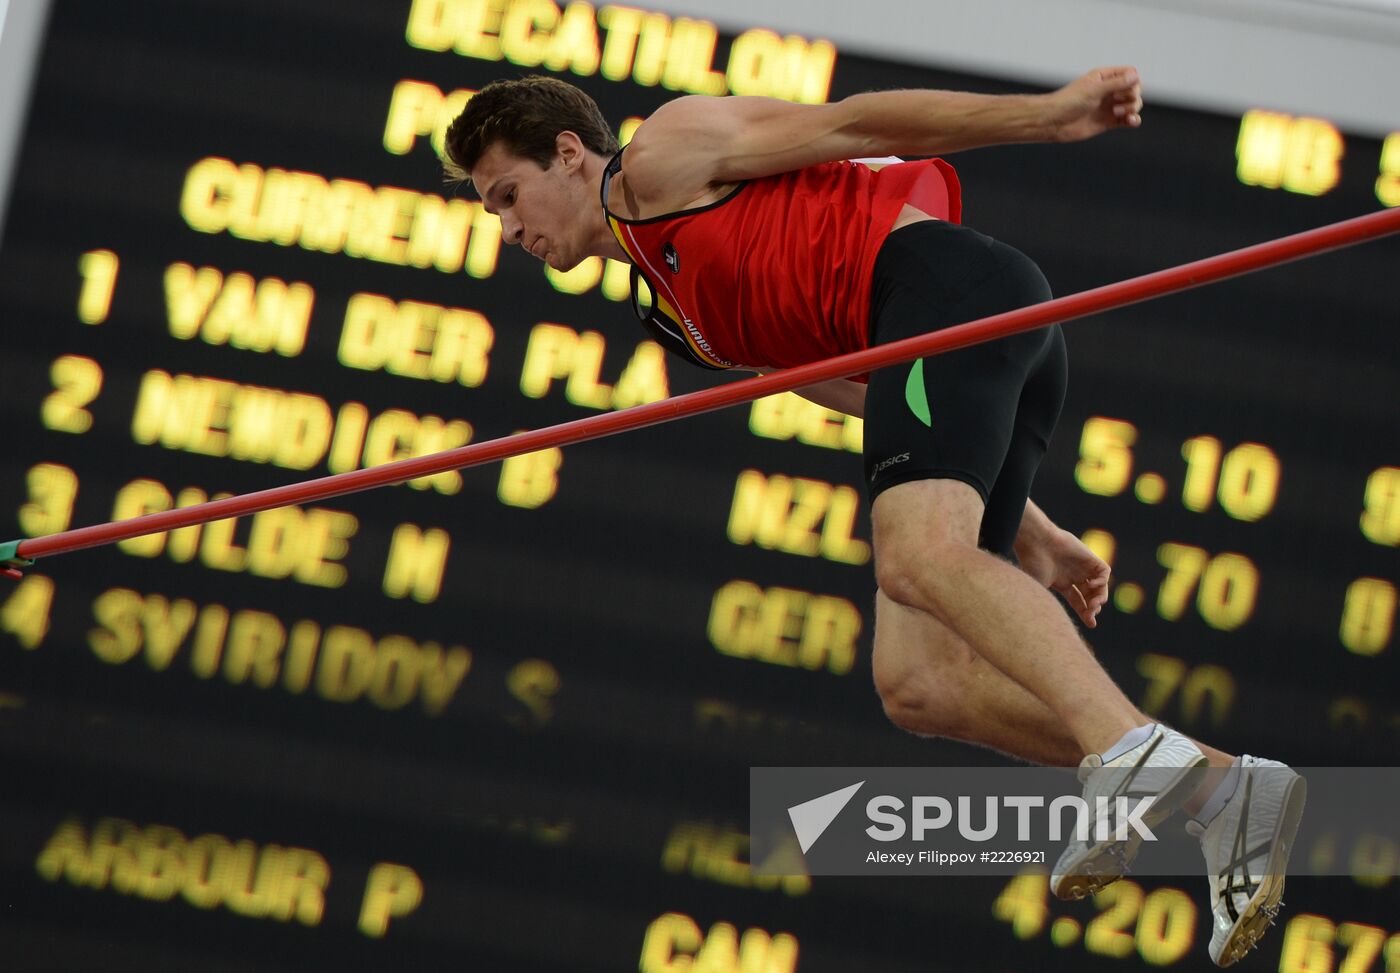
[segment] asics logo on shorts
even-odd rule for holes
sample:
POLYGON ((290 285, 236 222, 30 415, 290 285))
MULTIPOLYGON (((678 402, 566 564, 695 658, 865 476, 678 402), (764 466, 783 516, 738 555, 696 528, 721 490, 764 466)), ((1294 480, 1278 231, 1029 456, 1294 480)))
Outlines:
POLYGON ((879 474, 890 467, 899 463, 905 462, 910 459, 910 453, 906 452, 885 459, 875 465, 870 475, 872 480, 879 474))

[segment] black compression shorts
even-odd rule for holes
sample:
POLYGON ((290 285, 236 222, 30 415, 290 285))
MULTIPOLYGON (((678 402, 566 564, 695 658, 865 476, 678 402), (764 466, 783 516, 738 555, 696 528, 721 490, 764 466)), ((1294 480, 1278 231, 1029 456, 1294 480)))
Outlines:
MULTIPOLYGON (((917 479, 948 478, 964 481, 978 491, 985 504, 978 545, 1009 558, 1035 474, 1059 417, 1067 385, 1067 357, 1059 324, 882 370, 871 375, 865 405, 865 473, 871 501, 890 486, 917 479)), ((1050 288, 1036 265, 1020 252, 968 228, 940 221, 921 221, 891 232, 878 254, 873 273, 870 328, 872 346, 922 334, 1050 299, 1050 288)))

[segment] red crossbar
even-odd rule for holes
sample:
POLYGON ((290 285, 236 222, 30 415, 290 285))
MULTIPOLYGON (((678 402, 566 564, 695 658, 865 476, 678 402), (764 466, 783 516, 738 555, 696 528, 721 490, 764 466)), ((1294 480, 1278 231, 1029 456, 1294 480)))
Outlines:
POLYGON ((853 353, 615 412, 419 457, 115 522, 79 528, 17 542, 15 561, 80 550, 148 534, 352 493, 442 472, 471 467, 546 448, 568 445, 747 402, 764 396, 863 373, 891 365, 1086 316, 1400 232, 1399 208, 1378 212, 961 325, 853 353))

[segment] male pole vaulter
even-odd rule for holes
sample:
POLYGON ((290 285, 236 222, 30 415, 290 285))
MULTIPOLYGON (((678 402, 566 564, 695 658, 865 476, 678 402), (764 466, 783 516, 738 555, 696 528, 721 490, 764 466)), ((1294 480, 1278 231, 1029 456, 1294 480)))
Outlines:
MULTIPOLYGON (((928 156, 1008 143, 1076 141, 1141 125, 1141 88, 1134 68, 1096 69, 1049 95, 999 96, 928 90, 865 93, 815 107, 756 97, 680 97, 645 120, 623 151, 593 100, 571 84, 545 77, 495 82, 475 95, 447 132, 447 174, 473 183, 488 210, 501 216, 504 237, 562 272, 593 255, 630 262, 654 295, 647 328, 668 349, 705 368, 767 370, 799 365, 1047 300, 1051 292, 1036 265, 1018 251, 959 224, 960 189, 952 167, 938 159, 873 166, 847 160, 903 155, 928 156)), ((1280 763, 1202 746, 1137 710, 1103 670, 1049 591, 1058 592, 1089 629, 1107 599, 1109 567, 1029 500, 1030 486, 1059 416, 1067 379, 1065 344, 1058 325, 879 371, 866 383, 842 380, 803 390, 812 401, 865 419, 864 467, 872 505, 877 592, 873 660, 874 680, 889 719, 907 730, 977 743, 1034 763, 1079 766, 1086 800, 1113 792, 1156 799, 1144 820, 1152 827, 1184 807, 1204 848, 1215 920, 1209 955, 1225 967, 1254 946, 1279 910, 1288 854, 1304 804, 1304 781, 1280 763)), ((1070 843, 1052 872, 1051 889, 1062 898, 1082 898, 1122 876, 1138 843, 1090 838, 1070 843)))

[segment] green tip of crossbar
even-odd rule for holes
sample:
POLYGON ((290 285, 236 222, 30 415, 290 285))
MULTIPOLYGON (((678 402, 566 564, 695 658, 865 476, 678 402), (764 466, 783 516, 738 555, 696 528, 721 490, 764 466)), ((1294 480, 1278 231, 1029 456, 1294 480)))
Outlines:
POLYGON ((21 541, 17 540, 6 542, 0 542, 0 566, 8 567, 14 569, 32 566, 35 562, 30 559, 23 558, 18 553, 18 548, 21 541))

